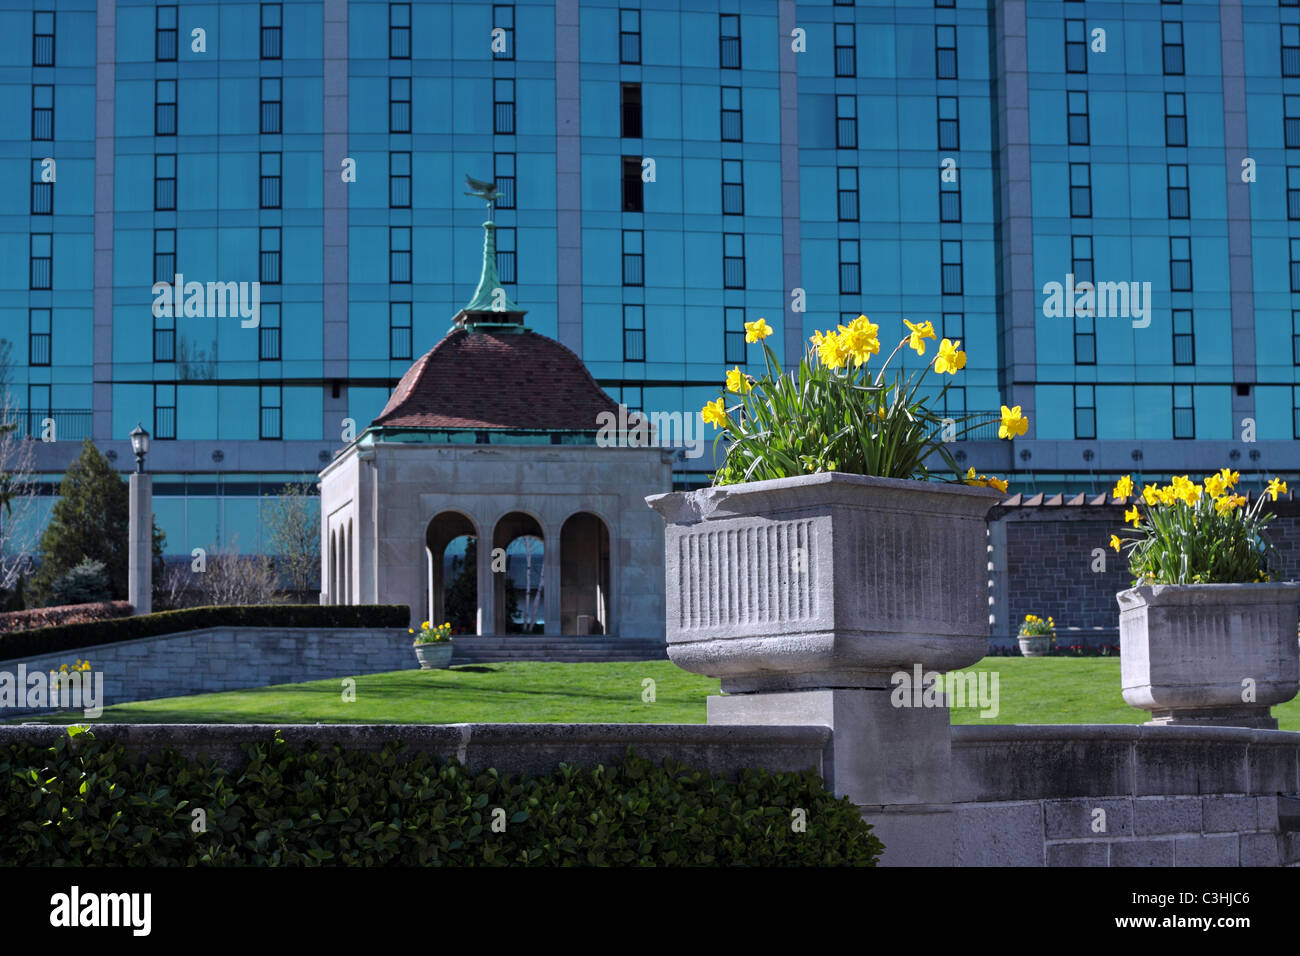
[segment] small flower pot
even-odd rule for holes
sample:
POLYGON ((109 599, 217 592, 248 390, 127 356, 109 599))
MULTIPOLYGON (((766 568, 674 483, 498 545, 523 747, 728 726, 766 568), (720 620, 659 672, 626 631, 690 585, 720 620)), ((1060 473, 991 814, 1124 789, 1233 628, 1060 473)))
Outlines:
POLYGON ((1277 729, 1277 721, 1271 714, 1271 706, 1293 699, 1300 688, 1300 659, 1293 638, 1296 632, 1300 582, 1143 586, 1119 592, 1122 683, 1124 701, 1152 713, 1152 724, 1230 726, 1277 729))
POLYGON ((1018 644, 1023 657, 1041 657, 1048 656, 1051 648, 1052 640, 1050 635, 1018 635, 1018 644))
POLYGON ((433 643, 415 643, 413 647, 421 669, 444 669, 449 667, 453 652, 453 641, 433 643))

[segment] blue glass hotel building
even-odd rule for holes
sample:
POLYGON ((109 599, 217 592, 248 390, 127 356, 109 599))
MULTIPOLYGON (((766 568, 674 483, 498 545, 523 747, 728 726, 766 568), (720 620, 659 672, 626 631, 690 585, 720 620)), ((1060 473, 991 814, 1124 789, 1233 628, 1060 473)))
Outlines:
MULTIPOLYGON (((436 343, 473 292, 482 256, 482 203, 465 195, 464 174, 496 181, 499 273, 532 328, 569 346, 613 397, 644 410, 694 411, 715 395, 725 367, 762 361, 743 341, 743 322, 766 317, 778 355, 796 356, 812 332, 865 312, 881 325, 882 341, 924 318, 968 349, 969 363, 946 399, 950 414, 1021 404, 1033 424, 1012 444, 983 428, 961 445, 962 461, 1011 478, 1014 490, 1102 490, 1119 472, 1151 477, 1220 467, 1297 476, 1300 393, 1300 0, 1027 1, 533 0, 493 2, 8 0, 0 5, 0 333, 11 345, 10 386, 34 436, 52 419, 55 440, 37 445, 37 469, 54 482, 88 435, 129 469, 128 433, 139 420, 154 434, 155 510, 174 554, 229 541, 260 548, 259 496, 314 473, 377 414, 409 364, 436 343), (259 283, 260 320, 154 309, 155 282, 259 283), (1091 283, 1098 294, 1091 308, 1071 295, 1091 283)), ((711 457, 680 462, 679 484, 700 483, 711 457)))

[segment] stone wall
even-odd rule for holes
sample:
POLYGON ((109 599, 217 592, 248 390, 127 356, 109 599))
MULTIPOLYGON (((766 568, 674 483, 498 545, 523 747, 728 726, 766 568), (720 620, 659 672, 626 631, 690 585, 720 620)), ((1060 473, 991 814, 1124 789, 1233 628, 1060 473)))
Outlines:
MULTIPOLYGON (((28 673, 55 670, 82 657, 92 662, 91 674, 103 673, 103 705, 175 696, 384 672, 418 666, 411 648, 411 637, 405 628, 350 628, 218 627, 150 637, 0 662, 0 670, 15 673, 22 664, 28 673)), ((16 709, 0 711, 0 717, 16 716, 33 711, 16 709)))
MULTIPOLYGON (((1118 644, 1118 608, 1114 594, 1133 584, 1125 555, 1109 548, 1109 538, 1124 526, 1124 506, 1080 506, 995 508, 990 514, 992 551, 990 565, 994 584, 991 635, 994 645, 1014 644, 1013 635, 1026 614, 1055 617, 1059 644, 1118 644), (1105 571, 1093 571, 1094 550, 1105 549, 1105 571)), ((1281 500, 1266 506, 1277 514, 1268 531, 1279 553, 1281 579, 1300 579, 1300 502, 1281 500)))
POLYGON ((957 866, 1300 866, 1300 733, 1229 728, 1117 726, 1003 726, 952 727, 952 752, 957 866))

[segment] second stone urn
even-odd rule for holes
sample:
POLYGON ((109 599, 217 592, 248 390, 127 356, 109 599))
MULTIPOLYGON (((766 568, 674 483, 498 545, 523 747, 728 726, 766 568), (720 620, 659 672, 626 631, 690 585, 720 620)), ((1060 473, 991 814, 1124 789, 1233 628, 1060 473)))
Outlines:
POLYGON ((669 657, 683 669, 720 678, 723 691, 732 694, 835 687, 887 687, 892 673, 921 664, 925 670, 945 671, 970 665, 986 655, 988 646, 987 543, 985 514, 1003 497, 993 489, 953 484, 860 476, 832 472, 653 496, 646 500, 666 520, 667 636, 669 657))

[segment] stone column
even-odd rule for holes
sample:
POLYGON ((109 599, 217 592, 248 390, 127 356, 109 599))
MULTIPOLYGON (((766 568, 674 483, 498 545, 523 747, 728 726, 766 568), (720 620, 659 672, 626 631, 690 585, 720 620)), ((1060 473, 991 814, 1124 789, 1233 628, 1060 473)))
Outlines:
POLYGON ((543 557, 544 579, 544 635, 549 636, 556 636, 562 633, 561 580, 561 529, 553 524, 549 524, 544 529, 544 550, 543 557))
POLYGON ((129 480, 128 600, 137 614, 151 614, 152 562, 151 476, 144 473, 131 473, 129 480))
POLYGON ((495 594, 495 576, 492 571, 492 539, 481 534, 476 540, 478 631, 480 635, 492 635, 496 633, 495 610, 496 603, 495 594))

